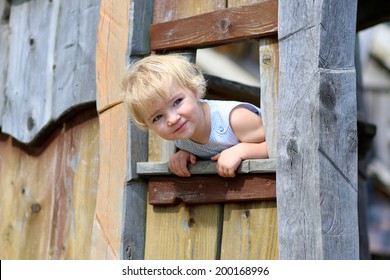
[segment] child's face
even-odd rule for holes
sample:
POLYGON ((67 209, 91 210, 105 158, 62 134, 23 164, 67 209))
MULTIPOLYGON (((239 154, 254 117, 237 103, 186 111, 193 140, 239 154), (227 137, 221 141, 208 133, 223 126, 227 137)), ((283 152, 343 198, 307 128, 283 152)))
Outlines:
POLYGON ((189 89, 181 87, 174 79, 172 82, 166 82, 166 90, 168 94, 166 100, 160 99, 153 101, 151 113, 146 115, 146 122, 149 128, 162 138, 168 140, 180 140, 192 138, 201 128, 200 125, 204 117, 200 104, 198 102, 199 99, 195 93, 189 89))

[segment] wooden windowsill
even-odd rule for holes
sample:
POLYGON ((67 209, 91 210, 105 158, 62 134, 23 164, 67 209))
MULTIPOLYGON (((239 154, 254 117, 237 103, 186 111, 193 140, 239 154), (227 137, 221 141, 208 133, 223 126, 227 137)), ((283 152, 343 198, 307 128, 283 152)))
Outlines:
MULTIPOLYGON (((237 170, 237 174, 251 174, 272 173, 276 172, 276 159, 258 159, 254 160, 244 160, 237 170)), ((168 168, 167 162, 137 162, 137 174, 145 176, 162 175, 173 175, 168 168)), ((196 175, 208 175, 217 174, 216 167, 216 162, 210 161, 199 161, 195 164, 189 166, 189 170, 191 174, 196 175)))
POLYGON ((153 205, 174 205, 182 202, 188 204, 217 203, 259 201, 276 199, 276 160, 272 159, 261 160, 244 160, 237 171, 238 175, 234 178, 223 178, 217 175, 216 167, 216 163, 211 161, 200 161, 189 167, 192 176, 185 178, 173 175, 169 170, 166 162, 139 162, 137 165, 137 174, 148 177, 148 202, 153 205))

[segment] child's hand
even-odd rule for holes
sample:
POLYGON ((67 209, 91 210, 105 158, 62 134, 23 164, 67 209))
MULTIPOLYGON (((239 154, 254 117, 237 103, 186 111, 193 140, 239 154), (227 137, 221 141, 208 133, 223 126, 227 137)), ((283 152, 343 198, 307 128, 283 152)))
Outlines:
POLYGON ((242 160, 241 158, 233 148, 232 148, 225 150, 215 156, 213 156, 210 160, 217 161, 217 165, 216 166, 218 174, 222 177, 235 177, 236 175, 236 171, 240 164, 241 164, 242 160))
POLYGON ((197 163, 196 162, 196 156, 188 152, 183 150, 179 150, 179 151, 171 156, 168 163, 168 166, 171 172, 181 177, 188 177, 191 175, 188 169, 187 164, 189 162, 193 164, 197 163))

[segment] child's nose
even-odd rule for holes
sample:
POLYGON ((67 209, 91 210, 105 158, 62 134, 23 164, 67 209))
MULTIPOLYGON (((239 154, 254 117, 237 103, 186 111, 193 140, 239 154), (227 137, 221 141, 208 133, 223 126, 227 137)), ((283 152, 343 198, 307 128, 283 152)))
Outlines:
POLYGON ((175 124, 176 124, 180 117, 178 114, 170 114, 168 117, 167 121, 169 126, 171 126, 175 124))

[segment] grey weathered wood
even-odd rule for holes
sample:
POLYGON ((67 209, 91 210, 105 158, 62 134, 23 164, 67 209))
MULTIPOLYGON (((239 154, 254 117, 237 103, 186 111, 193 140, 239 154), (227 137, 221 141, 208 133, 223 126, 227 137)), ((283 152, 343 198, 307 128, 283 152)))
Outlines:
POLYGON ((279 80, 277 186, 279 245, 279 255, 281 259, 359 259, 359 244, 357 206, 357 146, 356 109, 356 78, 354 64, 354 56, 357 0, 298 1, 292 0, 280 0, 279 5, 279 45, 280 65, 279 80))
POLYGON ((69 111, 96 100, 95 61, 96 38, 99 15, 100 0, 76 1, 57 0, 53 1, 40 0, 32 1, 14 0, 11 6, 10 27, 12 31, 9 38, 9 60, 7 72, 7 87, 2 124, 2 131, 13 136, 22 143, 30 143, 37 139, 49 125, 69 111))
MULTIPOLYGON (((123 238, 121 242, 121 259, 144 259, 146 216, 146 198, 147 184, 145 180, 139 177, 136 171, 136 163, 140 161, 147 161, 148 153, 148 133, 137 128, 129 117, 128 121, 127 164, 126 184, 124 192, 124 204, 123 238)), ((126 64, 132 63, 140 59, 144 56, 150 53, 150 49, 149 26, 152 21, 153 5, 153 0, 134 0, 130 2, 129 31, 128 47, 126 60, 126 64)))
POLYGON ((277 110, 278 102, 277 104, 278 94, 278 74, 279 66, 278 45, 277 36, 273 37, 259 39, 259 57, 261 97, 260 100, 261 102, 262 116, 265 129, 269 158, 276 158, 277 152, 277 132, 278 114, 277 110))
POLYGON ((5 94, 6 86, 5 88, 7 74, 8 60, 8 39, 10 30, 9 25, 9 18, 10 6, 8 0, 0 0, 0 127, 3 113, 3 109, 5 101, 5 94))
MULTIPOLYGON (((68 111, 73 110, 75 106, 79 106, 96 101, 96 54, 97 30, 99 18, 100 0, 67 1, 61 0, 58 15, 58 20, 56 24, 55 41, 53 63, 52 68, 54 73, 53 92, 52 119, 56 120, 68 111)), ((47 65, 47 71, 50 71, 50 65, 47 65)))
MULTIPOLYGON (((259 159, 257 160, 244 160, 237 170, 237 174, 262 173, 274 173, 276 170, 276 159, 259 159)), ((168 168, 167 162, 137 162, 137 173, 140 175, 172 175, 168 168)), ((193 165, 189 165, 189 170, 192 174, 197 175, 204 174, 217 174, 216 166, 216 162, 210 161, 199 161, 193 165)))

